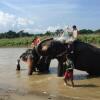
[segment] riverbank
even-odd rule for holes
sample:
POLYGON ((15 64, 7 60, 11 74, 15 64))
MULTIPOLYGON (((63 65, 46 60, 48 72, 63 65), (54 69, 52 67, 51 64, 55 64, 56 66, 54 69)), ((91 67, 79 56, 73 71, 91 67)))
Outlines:
MULTIPOLYGON (((13 38, 7 39, 9 38, 0 39, 0 47, 29 47, 31 45, 32 41, 34 38, 35 37, 21 37, 19 38, 13 38)), ((41 41, 49 37, 47 36, 42 36, 40 37, 41 41)))
POLYGON ((21 37, 23 38, 18 38, 4 39, 0 39, 0 47, 27 47, 30 43, 31 45, 31 42, 34 37, 21 37))
MULTIPOLYGON (((34 38, 35 37, 20 37, 22 38, 18 38, 4 39, 0 39, 0 47, 26 47, 30 46, 31 43, 34 38)), ((100 35, 79 35, 78 39, 84 42, 93 44, 98 45, 100 45, 100 35)), ((48 38, 48 36, 43 36, 42 38, 41 36, 41 40, 48 38)))

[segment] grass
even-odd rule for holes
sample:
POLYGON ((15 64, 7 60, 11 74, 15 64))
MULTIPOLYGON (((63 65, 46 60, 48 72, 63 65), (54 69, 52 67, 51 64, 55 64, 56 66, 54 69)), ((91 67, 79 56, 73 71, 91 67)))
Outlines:
MULTIPOLYGON (((15 38, 7 39, 9 38, 5 39, 0 39, 0 47, 24 47, 30 45, 31 45, 31 43, 34 38, 35 37, 22 37, 20 38, 15 38)), ((44 36, 39 38, 41 38, 41 40, 48 38, 47 36, 44 36)))
MULTIPOLYGON (((0 39, 0 47, 24 47, 30 45, 31 45, 31 43, 34 38, 35 37, 20 37, 22 38, 18 38, 6 39, 0 39)), ((78 39, 84 42, 88 43, 97 44, 95 45, 100 45, 100 35, 98 35, 100 34, 96 35, 92 34, 94 35, 79 35, 78 39)), ((40 40, 44 39, 49 38, 45 36, 40 38, 42 39, 40 40)))
POLYGON ((9 47, 18 46, 16 47, 21 46, 26 46, 30 44, 31 44, 31 42, 33 38, 34 37, 22 37, 24 38, 20 38, 6 39, 0 39, 0 47, 9 47))
POLYGON ((88 35, 79 35, 78 39, 84 42, 89 43, 100 45, 100 35, 98 34, 93 35, 95 34, 90 34, 88 35))

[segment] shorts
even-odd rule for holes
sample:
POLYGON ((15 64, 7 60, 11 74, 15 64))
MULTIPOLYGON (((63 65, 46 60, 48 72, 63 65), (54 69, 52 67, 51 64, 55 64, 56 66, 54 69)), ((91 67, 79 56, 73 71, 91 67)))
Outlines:
POLYGON ((72 79, 73 77, 73 71, 66 71, 64 75, 64 78, 68 79, 72 79))

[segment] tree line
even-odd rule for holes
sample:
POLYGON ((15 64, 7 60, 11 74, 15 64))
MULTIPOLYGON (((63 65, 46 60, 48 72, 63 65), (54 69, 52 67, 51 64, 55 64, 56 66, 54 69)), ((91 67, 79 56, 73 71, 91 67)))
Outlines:
POLYGON ((9 30, 9 31, 4 33, 0 33, 0 39, 3 38, 11 38, 24 37, 28 37, 33 35, 34 34, 30 34, 27 32, 25 32, 22 30, 18 32, 15 32, 11 30, 9 30))
MULTIPOLYGON (((28 32, 24 32, 24 30, 18 31, 20 32, 15 32, 11 30, 7 31, 9 32, 0 33, 0 39, 5 38, 12 38, 25 37, 29 37, 38 35, 39 36, 47 35, 48 36, 57 34, 55 35, 57 35, 63 32, 65 30, 61 29, 57 29, 55 32, 47 31, 43 34, 44 33, 37 34, 33 34, 28 32)), ((89 29, 81 29, 83 30, 79 30, 79 34, 100 34, 100 29, 94 31, 89 29)))
MULTIPOLYGON (((100 29, 94 31, 89 29, 81 29, 80 31, 79 29, 79 34, 82 34, 80 35, 85 34, 85 35, 92 34, 100 34, 100 29)), ((45 34, 46 35, 50 35, 59 34, 63 32, 65 30, 61 29, 58 29, 54 32, 47 31, 45 34)))

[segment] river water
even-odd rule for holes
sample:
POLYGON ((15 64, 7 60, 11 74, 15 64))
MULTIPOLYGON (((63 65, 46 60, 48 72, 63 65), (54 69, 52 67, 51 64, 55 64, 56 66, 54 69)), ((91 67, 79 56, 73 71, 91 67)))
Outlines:
POLYGON ((25 48, 0 48, 0 100, 39 100, 50 100, 48 99, 55 100, 94 100, 100 100, 100 77, 96 78, 86 78, 87 74, 86 72, 82 72, 80 71, 74 70, 74 79, 75 87, 73 88, 69 86, 65 86, 64 84, 63 77, 57 77, 57 60, 52 60, 50 66, 50 74, 46 74, 38 75, 37 73, 33 73, 33 75, 32 76, 28 76, 27 73, 28 73, 27 66, 25 63, 21 62, 21 70, 20 72, 16 71, 16 61, 17 59, 20 55, 22 53, 27 49, 25 48))

